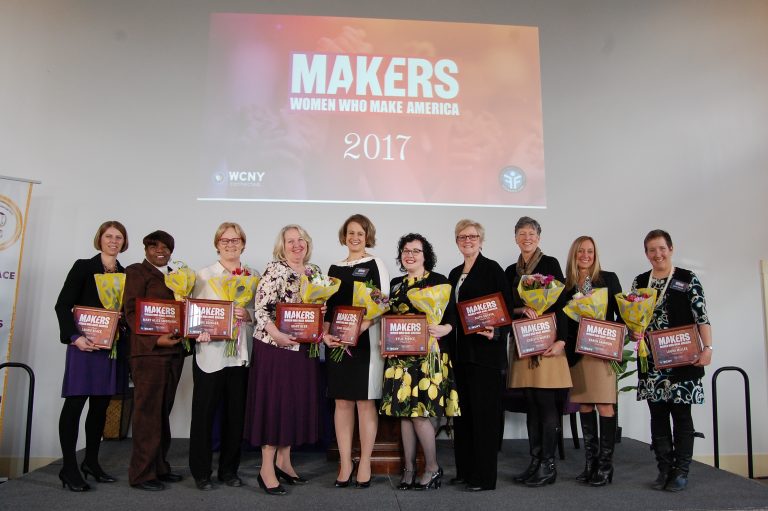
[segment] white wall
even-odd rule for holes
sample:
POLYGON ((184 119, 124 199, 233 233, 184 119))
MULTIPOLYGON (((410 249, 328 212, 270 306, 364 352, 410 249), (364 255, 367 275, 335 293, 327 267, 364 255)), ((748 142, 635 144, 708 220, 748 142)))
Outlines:
MULTIPOLYGON (((573 238, 586 232, 597 238, 604 267, 618 272, 624 286, 648 266, 642 251, 642 238, 649 229, 663 226, 674 236, 676 262, 699 273, 707 295, 716 349, 712 368, 737 364, 751 374, 754 432, 768 428, 766 361, 759 262, 768 252, 768 240, 765 233, 768 143, 768 1, 607 2, 594 0, 523 1, 493 0, 394 0, 383 2, 286 0, 255 2, 4 0, 0 12, 0 174, 43 180, 33 191, 12 360, 31 364, 38 377, 32 448, 32 457, 58 457, 57 425, 65 348, 59 342, 53 305, 65 275, 75 258, 90 256, 92 236, 100 221, 116 218, 127 224, 132 247, 120 258, 123 265, 141 260, 143 234, 160 227, 177 237, 176 256, 194 267, 210 263, 215 255, 210 239, 221 220, 239 221, 250 235, 245 261, 260 268, 268 261, 275 232, 286 222, 303 223, 316 241, 315 261, 324 267, 346 253, 334 240, 340 222, 357 210, 369 215, 378 226, 380 245, 375 251, 391 263, 398 236, 409 231, 424 232, 434 243, 439 257, 438 270, 446 272, 461 261, 452 241, 453 225, 461 216, 480 220, 488 231, 485 253, 505 266, 517 259, 511 228, 520 214, 532 214, 543 224, 542 249, 563 261, 573 238), (196 175, 204 114, 208 13, 227 11, 293 13, 406 18, 535 25, 540 29, 548 209, 538 210, 232 203, 198 203, 185 175, 196 175)), ((721 447, 724 453, 745 451, 740 383, 731 375, 721 380, 721 447)), ((23 452, 25 377, 11 373, 0 457, 20 457, 23 452)), ((621 422, 627 437, 649 439, 647 407, 625 395, 621 400, 621 422)), ((173 435, 187 436, 192 381, 187 365, 173 416, 173 435)), ((709 438, 696 444, 698 454, 712 453, 710 403, 695 408, 695 424, 709 438)), ((509 418, 507 436, 525 435, 521 419, 509 418)), ((768 453, 768 436, 756 435, 755 452, 768 453)))

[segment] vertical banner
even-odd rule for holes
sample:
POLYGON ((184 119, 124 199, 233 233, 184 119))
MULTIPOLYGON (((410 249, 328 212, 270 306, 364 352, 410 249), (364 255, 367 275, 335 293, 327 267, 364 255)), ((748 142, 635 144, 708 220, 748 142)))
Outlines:
MULTIPOLYGON (((17 298, 26 223, 33 184, 38 182, 0 176, 0 363, 10 361, 17 298)), ((2 384, 2 402, 0 408, 0 439, 2 434, 4 412, 6 401, 4 397, 7 384, 8 371, 5 369, 2 384)))

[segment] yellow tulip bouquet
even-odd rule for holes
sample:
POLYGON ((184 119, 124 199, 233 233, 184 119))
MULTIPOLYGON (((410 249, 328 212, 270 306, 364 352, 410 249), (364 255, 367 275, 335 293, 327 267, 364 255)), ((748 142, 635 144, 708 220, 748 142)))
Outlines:
MULTIPOLYGON (((126 277, 124 273, 106 273, 102 274, 94 274, 95 281, 100 302, 105 309, 113 311, 120 311, 122 306, 126 277)), ((113 343, 109 356, 110 360, 117 358, 117 342, 120 338, 119 330, 117 330, 116 337, 113 343)))
MULTIPOLYGON (((184 263, 180 261, 174 261, 168 268, 172 268, 169 274, 166 274, 164 278, 165 284, 174 294, 175 301, 182 301, 190 295, 194 287, 196 278, 195 272, 184 263)), ((186 337, 181 341, 186 352, 191 352, 191 347, 188 339, 186 337)))
MULTIPOLYGON (((618 307, 619 313, 629 330, 636 333, 644 333, 652 318, 657 298, 657 290, 649 288, 640 288, 629 294, 619 293, 615 295, 618 307)), ((648 349, 644 338, 639 341, 637 346, 638 358, 641 372, 645 373, 648 369, 648 349)))
MULTIPOLYGON (((441 284, 433 286, 412 289, 407 292, 407 297, 415 308, 426 315, 428 324, 433 325, 438 325, 442 320, 445 310, 450 298, 451 288, 450 284, 441 284)), ((440 368, 440 350, 438 341, 435 337, 430 335, 427 348, 427 359, 430 378, 434 378, 438 372, 442 372, 440 368)))
MULTIPOLYGON (((260 279, 258 275, 245 265, 241 268, 236 268, 230 275, 226 275, 214 277, 208 280, 208 284, 219 299, 233 302, 235 306, 243 308, 253 299, 258 283, 260 279)), ((242 320, 238 319, 235 324, 232 334, 232 338, 226 341, 225 356, 230 357, 236 356, 240 349, 239 338, 240 328, 242 324, 242 320)))

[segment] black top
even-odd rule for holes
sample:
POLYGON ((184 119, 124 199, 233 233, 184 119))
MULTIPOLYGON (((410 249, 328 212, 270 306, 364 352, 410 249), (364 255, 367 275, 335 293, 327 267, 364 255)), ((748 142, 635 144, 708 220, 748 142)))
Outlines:
MULTIPOLYGON (((444 275, 434 272, 428 272, 426 277, 409 286, 405 281, 407 277, 406 275, 400 276, 391 280, 390 287, 390 314, 424 314, 415 307, 414 307, 406 293, 412 289, 422 289, 443 284, 451 285, 448 280, 444 275)), ((440 324, 442 325, 453 324, 453 307, 449 301, 440 324)), ((440 349, 444 350, 447 343, 445 338, 450 336, 450 334, 439 340, 440 349)))
MULTIPOLYGON (((456 288, 465 265, 461 264, 450 271, 449 281, 453 289, 451 295, 454 335, 446 336, 446 343, 454 365, 463 364, 473 364, 496 369, 507 369, 506 341, 508 326, 496 330, 494 337, 490 340, 479 334, 465 335, 456 308, 456 288)), ((511 312, 512 299, 509 286, 501 267, 496 261, 486 258, 480 253, 458 291, 458 301, 464 301, 482 297, 499 291, 502 295, 507 307, 511 312)))
MULTIPOLYGON (((55 305, 60 331, 60 341, 65 344, 69 344, 81 334, 75 323, 72 310, 75 305, 104 308, 99 298, 94 275, 105 273, 100 253, 89 259, 78 259, 68 273, 55 305)), ((124 268, 116 261, 117 272, 124 272, 124 268)))
MULTIPOLYGON (((615 296, 616 294, 621 293, 621 286, 618 277, 614 272, 600 271, 597 279, 592 282, 592 288, 607 288, 608 300, 605 320, 623 323, 618 311, 618 307, 615 296)), ((569 366, 573 366, 581 359, 582 355, 575 352, 576 337, 578 332, 579 324, 566 315, 568 326, 568 339, 566 343, 566 353, 569 362, 569 366)), ((575 285, 569 289, 565 289, 561 296, 566 296, 566 303, 571 300, 576 291, 575 285)))
MULTIPOLYGON (((564 290, 559 296, 557 301, 541 314, 555 313, 557 333, 557 339, 565 342, 568 350, 568 318, 562 310, 570 298, 564 290)), ((544 275, 552 275, 557 280, 564 283, 565 279, 558 261, 556 258, 543 254, 541 259, 531 273, 538 273, 544 275)), ((505 270, 505 274, 511 289, 512 297, 512 304, 513 308, 518 308, 526 306, 517 289, 520 279, 516 271, 516 263, 511 265, 505 270)), ((514 317, 514 312, 510 308, 510 312, 514 317)), ((519 318, 524 316, 518 315, 519 318)))

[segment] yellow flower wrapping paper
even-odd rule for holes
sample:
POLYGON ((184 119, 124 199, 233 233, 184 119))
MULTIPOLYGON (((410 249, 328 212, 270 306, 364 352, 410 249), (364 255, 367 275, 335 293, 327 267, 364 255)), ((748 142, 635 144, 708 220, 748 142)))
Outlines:
MULTIPOLYGON (((126 277, 124 273, 105 273, 103 274, 94 274, 99 299, 105 309, 116 311, 121 309, 123 300, 126 277)), ((114 360, 117 356, 117 341, 120 337, 119 332, 117 330, 115 342, 113 342, 109 358, 114 360)))
POLYGON ((579 322, 583 316, 590 319, 604 320, 607 312, 608 294, 607 288, 594 288, 590 295, 584 295, 578 298, 572 298, 563 309, 566 315, 575 321, 579 322))
POLYGON ((543 289, 545 288, 527 290, 523 288, 523 281, 532 276, 524 275, 521 279, 517 289, 521 298, 527 306, 536 311, 537 314, 540 315, 551 306, 555 303, 564 289, 564 284, 556 280, 552 281, 552 288, 543 289))

